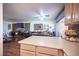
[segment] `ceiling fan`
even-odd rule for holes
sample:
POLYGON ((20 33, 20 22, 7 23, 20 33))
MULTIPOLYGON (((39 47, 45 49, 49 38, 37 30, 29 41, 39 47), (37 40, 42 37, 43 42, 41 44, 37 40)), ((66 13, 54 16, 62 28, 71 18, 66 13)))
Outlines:
POLYGON ((31 17, 35 18, 39 18, 37 19, 43 20, 48 17, 49 17, 49 14, 45 14, 42 9, 40 12, 36 11, 35 10, 35 14, 31 17))

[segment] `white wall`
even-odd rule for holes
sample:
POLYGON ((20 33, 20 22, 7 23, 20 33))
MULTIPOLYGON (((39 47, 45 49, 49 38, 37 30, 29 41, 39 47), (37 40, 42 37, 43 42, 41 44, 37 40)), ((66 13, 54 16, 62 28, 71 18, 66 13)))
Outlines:
POLYGON ((2 26, 2 21, 3 23, 2 18, 2 4, 0 2, 0 56, 3 55, 3 44, 2 33, 2 29, 3 31, 2 26))
MULTIPOLYGON (((34 31, 34 24, 41 24, 45 25, 43 24, 47 25, 47 23, 50 27, 51 25, 53 29, 54 27, 54 22, 50 20, 43 20, 45 21, 38 20, 40 21, 28 20, 30 21, 25 21, 21 23, 31 23, 30 24, 30 31, 34 31)), ((18 22, 13 22, 13 23, 17 23, 18 22)), ((19 22, 20 23, 22 22, 19 22)))
POLYGON ((66 27, 64 23, 65 18, 64 20, 64 18, 62 19, 57 23, 56 22, 55 29, 56 36, 60 37, 58 36, 63 36, 64 38, 65 34, 64 36, 65 31, 65 27, 66 27))
MULTIPOLYGON (((30 24, 30 31, 34 31, 34 24, 42 24, 45 25, 43 24, 51 26, 54 28, 54 23, 50 21, 31 21, 29 22, 30 24)), ((28 22, 27 21, 27 23, 28 23, 28 22)))
POLYGON ((8 30, 8 24, 12 24, 12 22, 3 21, 3 32, 5 35, 6 33, 8 37, 9 36, 9 32, 12 31, 12 25, 10 30, 9 28, 8 30))

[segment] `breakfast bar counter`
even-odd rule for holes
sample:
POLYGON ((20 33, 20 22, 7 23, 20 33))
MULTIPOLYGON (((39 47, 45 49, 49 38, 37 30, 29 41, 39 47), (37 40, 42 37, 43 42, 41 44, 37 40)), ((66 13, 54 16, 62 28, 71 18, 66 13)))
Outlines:
POLYGON ((20 45, 20 55, 39 55, 37 56, 44 55, 44 56, 47 55, 49 56, 54 55, 52 56, 64 55, 64 53, 62 49, 62 39, 59 37, 55 37, 41 36, 32 36, 23 40, 19 41, 20 45))
POLYGON ((74 42, 66 41, 67 40, 60 38, 62 37, 56 37, 42 36, 32 36, 30 37, 29 37, 20 41, 19 40, 20 46, 20 55, 23 56, 65 56, 63 55, 68 56, 79 56, 79 43, 77 42, 78 43, 74 42))

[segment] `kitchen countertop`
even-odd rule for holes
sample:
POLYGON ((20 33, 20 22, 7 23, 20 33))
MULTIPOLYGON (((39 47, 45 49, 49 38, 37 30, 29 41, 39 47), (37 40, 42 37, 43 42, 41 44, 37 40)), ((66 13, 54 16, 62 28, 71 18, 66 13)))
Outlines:
POLYGON ((74 42, 70 42, 65 40, 60 37, 55 37, 41 36, 32 36, 23 40, 19 41, 19 43, 24 44, 28 44, 38 46, 48 47, 51 48, 62 49, 67 55, 72 56, 78 56, 79 54, 79 43, 74 42))
POLYGON ((73 42, 65 40, 63 40, 62 44, 63 42, 63 44, 62 48, 65 53, 70 56, 79 56, 79 42, 73 42))
POLYGON ((61 42, 62 39, 59 37, 54 37, 42 36, 32 36, 23 40, 19 41, 19 43, 25 44, 29 44, 37 46, 41 46, 53 48, 62 49, 62 42, 61 44, 62 40, 61 42))

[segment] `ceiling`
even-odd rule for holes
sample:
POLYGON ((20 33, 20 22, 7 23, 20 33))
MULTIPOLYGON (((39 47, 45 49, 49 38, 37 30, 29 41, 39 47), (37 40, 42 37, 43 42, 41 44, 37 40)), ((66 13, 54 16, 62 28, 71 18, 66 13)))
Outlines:
POLYGON ((14 22, 19 21, 23 21, 36 20, 34 21, 39 20, 54 20, 58 14, 62 9, 64 5, 65 4, 59 3, 4 3, 3 6, 3 19, 6 21, 14 21, 14 22))

